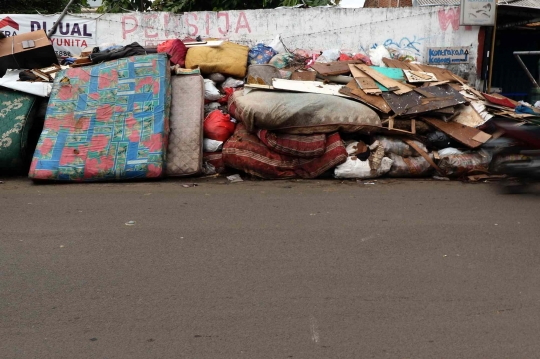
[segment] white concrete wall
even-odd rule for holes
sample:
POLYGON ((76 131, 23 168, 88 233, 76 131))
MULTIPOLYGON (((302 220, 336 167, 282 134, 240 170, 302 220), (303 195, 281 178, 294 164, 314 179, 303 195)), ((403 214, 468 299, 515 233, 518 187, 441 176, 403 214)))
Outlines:
POLYGON ((466 65, 457 65, 452 69, 475 84, 479 27, 459 27, 459 7, 429 7, 425 8, 364 8, 352 9, 334 8, 280 9, 214 12, 195 12, 178 15, 166 13, 105 14, 98 18, 97 43, 112 42, 125 44, 135 42, 148 46, 170 38, 183 38, 191 36, 226 38, 234 42, 251 45, 261 42, 267 43, 271 41, 280 33, 289 50, 299 49, 320 50, 335 48, 357 52, 365 52, 374 45, 383 44, 393 50, 410 56, 421 62, 427 57, 426 51, 427 47, 459 46, 470 46, 470 63, 466 65))

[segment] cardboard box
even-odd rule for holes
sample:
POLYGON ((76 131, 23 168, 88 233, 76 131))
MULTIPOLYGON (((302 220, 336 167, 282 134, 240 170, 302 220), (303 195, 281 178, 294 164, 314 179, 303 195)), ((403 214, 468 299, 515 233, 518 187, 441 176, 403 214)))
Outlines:
POLYGON ((52 45, 44 30, 39 30, 33 32, 21 34, 3 39, 0 39, 0 73, 8 69, 33 69, 46 67, 55 64, 59 64, 52 45))

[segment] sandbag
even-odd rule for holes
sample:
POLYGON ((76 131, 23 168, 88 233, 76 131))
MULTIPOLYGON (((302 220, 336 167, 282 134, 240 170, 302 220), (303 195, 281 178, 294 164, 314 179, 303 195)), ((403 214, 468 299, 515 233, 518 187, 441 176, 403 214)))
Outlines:
POLYGON ((391 177, 425 177, 431 175, 433 169, 429 163, 426 159, 420 156, 416 157, 404 157, 391 153, 388 155, 393 162, 390 170, 388 174, 391 177))
POLYGON ((240 170, 258 177, 267 179, 290 178, 315 178, 345 161, 347 157, 346 150, 342 143, 339 133, 328 135, 326 142, 326 148, 324 154, 320 157, 308 159, 284 155, 275 152, 271 150, 256 136, 248 132, 243 124, 239 123, 233 136, 224 144, 223 151, 223 159, 226 166, 240 170))
POLYGON ((219 110, 213 110, 205 119, 203 123, 204 137, 214 140, 223 142, 227 140, 233 134, 235 127, 235 123, 231 121, 230 115, 224 114, 219 110))
POLYGON ((491 160, 491 156, 485 152, 480 153, 471 153, 459 155, 451 155, 441 158, 438 165, 445 174, 450 177, 458 177, 467 175, 473 172, 487 172, 491 160))
POLYGON ((372 170, 370 165, 369 160, 362 161, 355 156, 352 156, 347 158, 346 162, 336 167, 334 171, 334 176, 337 178, 358 178, 363 179, 376 178, 381 176, 389 172, 393 162, 389 157, 383 157, 380 165, 378 169, 372 170))
POLYGON ((356 132, 364 130, 372 130, 381 126, 380 118, 373 110, 360 103, 336 96, 306 93, 295 93, 272 91, 255 91, 245 95, 243 90, 235 92, 229 102, 229 113, 244 123, 248 131, 253 133, 257 129, 278 130, 285 133, 300 134, 329 133, 338 131, 347 132, 356 132))
MULTIPOLYGON (((410 146, 401 139, 396 137, 376 136, 373 138, 381 144, 385 150, 385 154, 389 154, 392 153, 397 155, 403 157, 419 156, 420 154, 410 146)), ((424 144, 415 140, 414 142, 417 146, 425 152, 428 152, 424 144)))
POLYGON ((229 42, 224 42, 220 47, 197 47, 189 48, 187 53, 185 67, 191 69, 199 67, 202 74, 207 75, 214 73, 218 73, 235 77, 242 78, 246 75, 249 47, 236 44, 229 42))
POLYGON ((326 146, 326 135, 323 134, 307 135, 277 134, 266 130, 257 130, 257 135, 262 142, 273 151, 281 154, 304 158, 309 158, 318 157, 324 154, 326 146))
POLYGON ((165 52, 169 55, 171 64, 174 65, 178 64, 181 68, 185 66, 185 60, 188 49, 182 41, 178 39, 170 39, 172 40, 167 40, 157 46, 157 53, 165 52))

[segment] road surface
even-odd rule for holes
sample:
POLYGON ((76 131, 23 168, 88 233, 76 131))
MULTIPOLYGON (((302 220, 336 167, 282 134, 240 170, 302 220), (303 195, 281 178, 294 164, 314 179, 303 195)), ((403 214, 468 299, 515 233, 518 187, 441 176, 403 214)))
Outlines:
POLYGON ((540 351, 540 195, 500 196, 487 184, 423 181, 377 181, 375 185, 335 181, 248 181, 231 184, 222 179, 196 180, 197 187, 183 187, 194 180, 136 183, 35 185, 24 179, 5 178, 0 190, 0 358, 310 358, 534 358, 540 351))

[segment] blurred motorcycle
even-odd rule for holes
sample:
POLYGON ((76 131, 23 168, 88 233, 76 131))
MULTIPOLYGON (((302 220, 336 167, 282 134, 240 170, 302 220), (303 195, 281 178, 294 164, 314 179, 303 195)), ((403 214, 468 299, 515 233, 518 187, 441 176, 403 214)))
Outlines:
POLYGON ((490 142, 488 146, 493 150, 495 154, 490 167, 490 172, 495 174, 506 175, 506 178, 500 182, 500 189, 505 193, 524 193, 532 183, 540 181, 540 126, 526 125, 517 126, 514 124, 502 123, 498 123, 497 126, 504 131, 504 136, 490 142))

